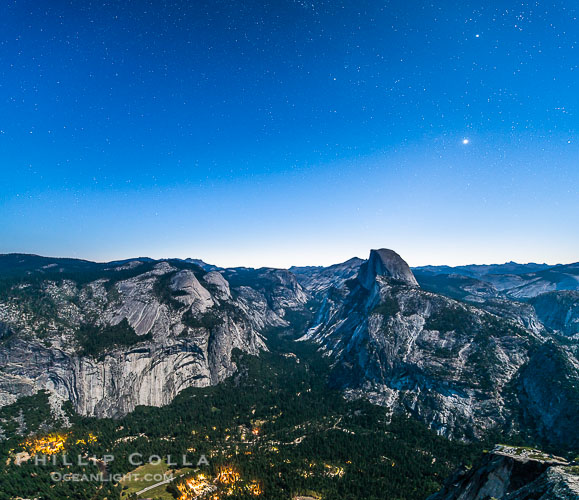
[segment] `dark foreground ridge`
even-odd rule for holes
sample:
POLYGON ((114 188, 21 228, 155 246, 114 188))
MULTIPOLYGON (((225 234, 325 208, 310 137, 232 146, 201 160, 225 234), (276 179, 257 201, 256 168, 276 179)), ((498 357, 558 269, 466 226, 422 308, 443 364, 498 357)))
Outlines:
POLYGON ((463 468, 450 477, 441 491, 428 497, 428 500, 472 500, 485 499, 508 500, 576 500, 579 496, 579 466, 571 464, 564 459, 530 448, 499 445, 471 468, 463 468))

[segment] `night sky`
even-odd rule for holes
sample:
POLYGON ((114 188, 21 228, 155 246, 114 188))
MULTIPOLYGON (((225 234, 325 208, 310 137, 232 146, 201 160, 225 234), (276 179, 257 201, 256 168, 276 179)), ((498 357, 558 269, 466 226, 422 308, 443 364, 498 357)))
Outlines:
POLYGON ((356 255, 365 258, 372 247, 395 248, 411 265, 484 263, 508 261, 570 262, 579 260, 579 10, 577 0, 557 1, 270 1, 41 1, 11 0, 0 5, 0 252, 22 252, 105 260, 147 255, 153 257, 197 257, 218 265, 277 266, 335 263, 356 255))

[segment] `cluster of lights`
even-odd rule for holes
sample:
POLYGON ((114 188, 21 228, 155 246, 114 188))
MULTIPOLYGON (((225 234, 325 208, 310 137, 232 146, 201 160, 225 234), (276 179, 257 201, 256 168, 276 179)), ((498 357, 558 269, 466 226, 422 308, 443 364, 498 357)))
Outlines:
POLYGON ((247 486, 247 490, 252 494, 255 496, 258 496, 262 494, 262 491, 261 486, 256 480, 250 482, 247 486))
MULTIPOLYGON (((342 478, 345 474, 345 468, 340 466, 335 466, 328 464, 323 464, 325 470, 323 471, 323 475, 330 477, 337 477, 342 478)), ((315 462, 307 463, 309 470, 303 470, 299 473, 302 477, 307 478, 315 476, 316 474, 314 470, 316 466, 315 462)), ((352 462, 348 461, 347 463, 349 464, 352 462)))
POLYGON ((75 444, 80 445, 78 444, 84 445, 91 444, 97 442, 97 439, 95 435, 91 433, 89 433, 86 439, 77 439, 75 443, 75 444))
POLYGON ((260 496, 263 492, 260 483, 255 480, 245 483, 238 472, 231 467, 222 467, 215 478, 212 483, 204 474, 200 474, 193 478, 189 478, 176 486, 180 493, 179 500, 192 500, 199 497, 204 497, 210 500, 220 500, 220 493, 217 492, 218 488, 217 485, 221 486, 221 493, 227 497, 239 492, 245 491, 254 496, 260 496))
POLYGON ((233 485, 240 481, 241 477, 239 473, 230 467, 222 467, 217 476, 216 481, 225 485, 233 485))
POLYGON ((343 467, 333 466, 328 464, 324 464, 325 469, 326 467, 326 472, 325 474, 330 477, 343 477, 345 473, 345 471, 343 467))
MULTIPOLYGON (((63 452, 67 443, 69 440, 69 434, 55 434, 39 437, 33 437, 26 440, 23 445, 31 456, 40 455, 52 455, 63 452)), ((97 441, 97 437, 90 432, 87 437, 82 439, 80 438, 73 442, 76 445, 85 445, 94 443, 97 441)))
POLYGON ((216 490, 216 487, 210 483, 206 477, 202 474, 200 474, 195 478, 189 478, 184 483, 177 485, 177 488, 181 494, 180 500, 189 500, 216 490))
POLYGON ((31 438, 25 441, 24 445, 32 456, 41 454, 44 455, 53 455, 64 451, 66 443, 68 439, 68 435, 64 434, 52 434, 47 436, 31 438))

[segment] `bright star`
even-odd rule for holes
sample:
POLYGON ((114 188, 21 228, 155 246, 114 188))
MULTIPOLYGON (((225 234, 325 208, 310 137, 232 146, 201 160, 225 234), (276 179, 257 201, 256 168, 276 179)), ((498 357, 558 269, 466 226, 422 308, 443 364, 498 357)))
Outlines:
POLYGON ((470 140, 468 138, 465 138, 462 140, 462 144, 465 145, 469 144, 470 140))

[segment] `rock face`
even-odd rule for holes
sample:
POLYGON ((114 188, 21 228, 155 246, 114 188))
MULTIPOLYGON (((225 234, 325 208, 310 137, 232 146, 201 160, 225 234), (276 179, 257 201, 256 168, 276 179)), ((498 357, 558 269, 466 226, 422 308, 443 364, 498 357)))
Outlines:
POLYGON ((515 301, 503 298, 490 298, 475 304, 480 308, 502 318, 508 319, 516 323, 522 327, 538 335, 546 334, 548 330, 538 317, 533 307, 529 303, 515 301))
POLYGON ((566 346, 561 346, 552 341, 548 341, 541 345, 532 355, 529 361, 520 371, 517 381, 517 396, 522 413, 522 418, 526 428, 533 429, 536 438, 544 442, 563 443, 570 449, 579 449, 579 435, 577 431, 579 419, 579 362, 566 346))
POLYGON ((447 480, 444 487, 441 491, 430 496, 427 500, 480 500, 493 498, 497 500, 536 500, 575 499, 579 498, 579 476, 575 475, 569 464, 562 459, 554 458, 537 450, 532 450, 499 446, 481 459, 471 470, 464 469, 457 472, 447 480))
POLYGON ((270 269, 266 268, 258 269, 237 268, 235 269, 229 269, 224 271, 224 277, 233 285, 241 285, 247 300, 251 296, 253 291, 262 295, 265 299, 269 308, 282 318, 285 314, 286 309, 300 309, 305 305, 309 297, 297 280, 295 275, 289 271, 284 269, 270 269), (247 289, 251 287, 251 291, 247 289))
POLYGON ((128 350, 116 350, 97 360, 91 357, 80 357, 65 351, 45 347, 41 344, 32 344, 21 342, 11 344, 9 356, 2 352, 1 363, 6 367, 0 375, 0 389, 5 402, 12 402, 17 396, 30 395, 44 388, 57 394, 62 398, 71 400, 79 414, 101 417, 114 417, 123 415, 133 410, 137 405, 160 406, 168 404, 183 389, 193 386, 205 386, 216 383, 233 372, 235 367, 231 359, 231 349, 237 347, 255 353, 264 346, 259 341, 253 345, 246 345, 238 339, 225 338, 222 334, 221 344, 216 352, 215 346, 209 346, 206 338, 198 338, 194 341, 182 339, 160 345, 156 343, 145 343, 128 350), (33 363, 23 366, 23 360, 30 360, 32 355, 33 363))
MULTIPOLYGON (((497 305, 495 315, 477 307, 420 289, 395 254, 372 251, 369 261, 361 266, 357 280, 351 280, 328 292, 312 327, 302 339, 317 342, 322 351, 334 361, 334 383, 350 397, 364 397, 393 411, 411 414, 445 436, 470 439, 481 437, 490 429, 506 431, 518 425, 521 417, 518 413, 522 403, 528 410, 527 421, 532 428, 543 428, 542 435, 546 441, 560 445, 567 445, 564 435, 571 425, 579 424, 578 417, 566 414, 563 401, 578 393, 572 368, 565 370, 548 369, 549 381, 534 371, 535 359, 547 338, 523 323, 517 315, 502 314, 497 305), (560 433, 556 431, 557 424, 547 410, 541 413, 540 408, 546 404, 554 410, 553 415, 565 415, 569 420, 560 433), (565 394, 565 386, 573 394, 565 394), (522 386, 530 387, 523 393, 522 386), (516 398, 519 393, 525 400, 516 398)), ((576 360, 570 349, 559 353, 569 368, 575 366, 576 360)))
POLYGON ((220 272, 215 271, 211 271, 206 274, 203 278, 205 282, 209 284, 214 286, 216 295, 221 299, 231 299, 231 291, 229 285, 227 281, 220 272))
POLYGON ((231 354, 236 348, 255 355, 266 348, 261 331, 268 327, 285 325, 285 308, 302 304, 307 298, 294 276, 285 271, 262 271, 276 284, 266 293, 244 284, 243 277, 233 290, 222 272, 205 270, 183 261, 128 261, 115 266, 107 265, 70 277, 66 265, 53 274, 43 269, 35 278, 20 277, 1 291, 0 300, 0 405, 11 403, 20 396, 33 394, 44 389, 72 402, 76 410, 83 415, 106 417, 123 415, 140 405, 162 406, 168 403, 186 387, 216 384, 236 370, 231 354), (123 321, 129 330, 129 339, 106 336, 107 330, 121 336, 123 321), (78 333, 88 330, 92 338, 88 342, 78 333))
POLYGON ((574 290, 572 291, 562 291, 545 293, 532 298, 530 302, 540 320, 545 326, 553 331, 569 336, 579 336, 579 291, 574 290))
POLYGON ((342 263, 326 267, 293 267, 289 270, 295 274, 299 282, 304 288, 308 292, 314 297, 323 298, 323 295, 327 292, 330 287, 340 287, 346 281, 356 277, 359 271, 360 267, 365 261, 356 257, 342 263))
POLYGON ((371 250, 369 260, 360 267, 358 278, 364 288, 369 289, 373 286, 376 276, 385 276, 402 281, 411 286, 419 286, 408 264, 395 252, 388 249, 380 249, 378 250, 371 250))

